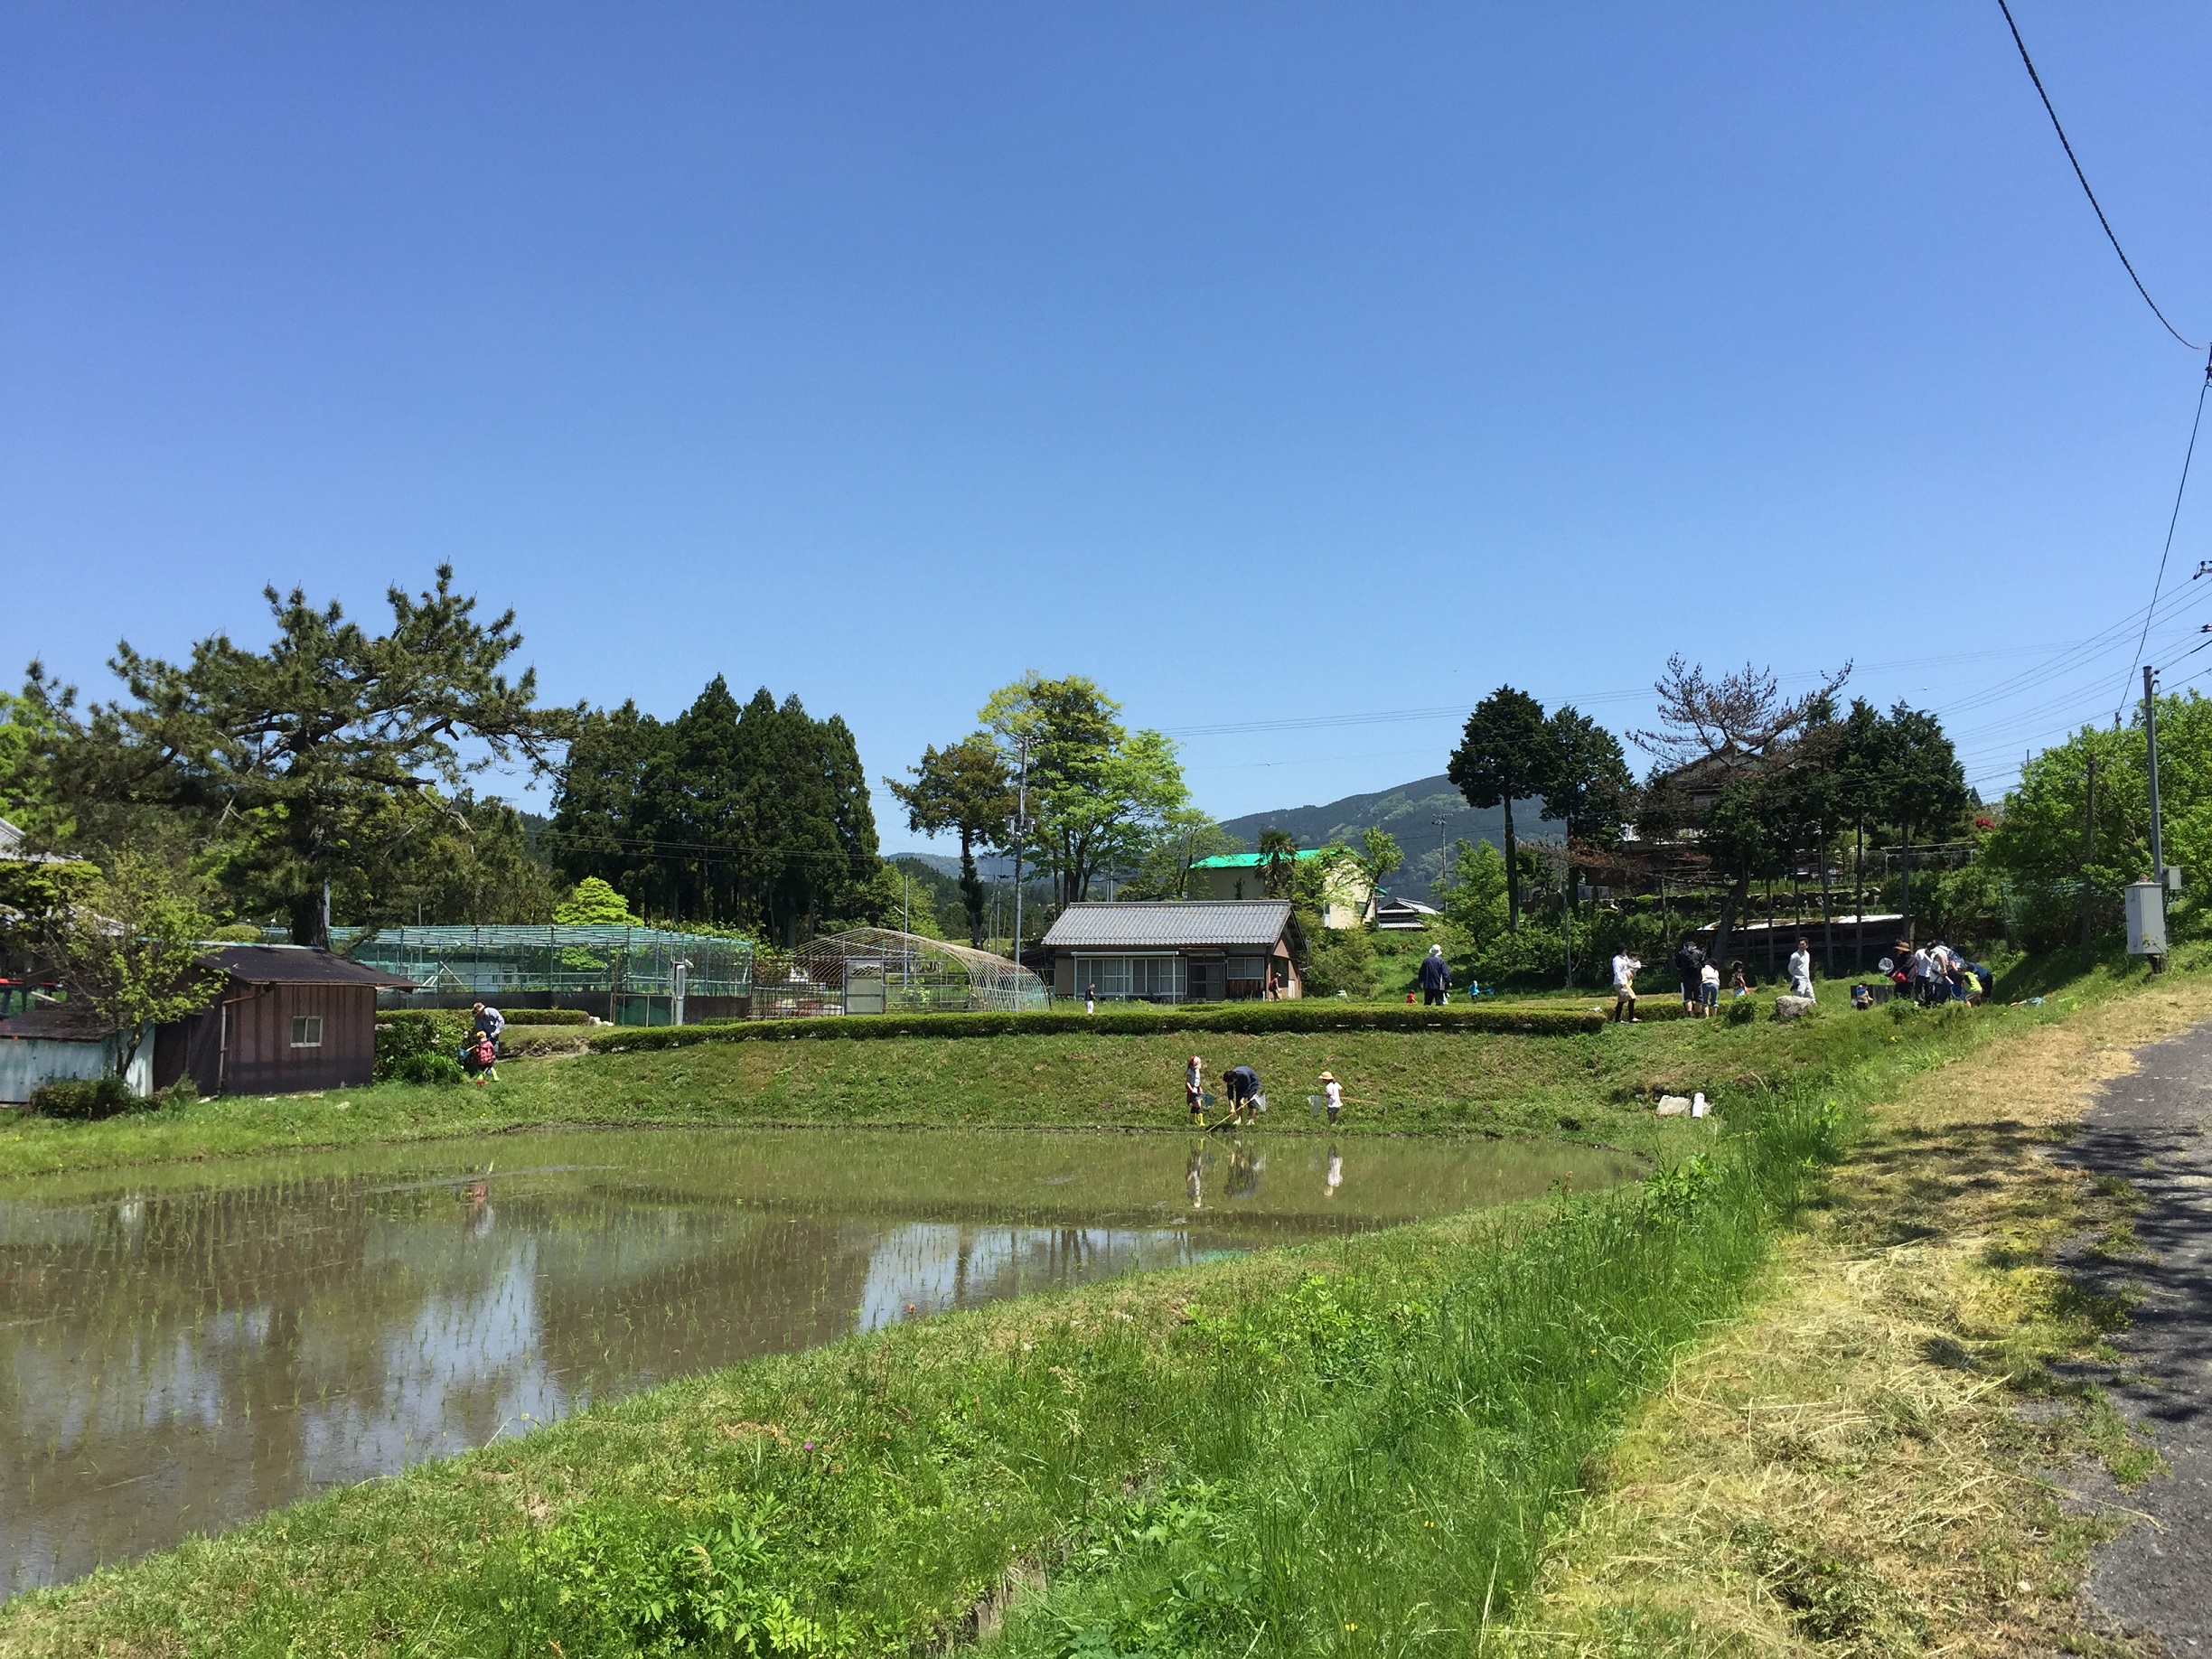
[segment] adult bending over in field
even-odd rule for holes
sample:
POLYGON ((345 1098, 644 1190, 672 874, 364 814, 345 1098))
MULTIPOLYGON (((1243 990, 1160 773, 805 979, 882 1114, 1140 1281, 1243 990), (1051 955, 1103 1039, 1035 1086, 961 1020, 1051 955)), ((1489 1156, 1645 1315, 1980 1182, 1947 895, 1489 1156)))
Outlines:
POLYGON ((1257 1114, 1256 1101, 1260 1092, 1260 1080, 1255 1070, 1245 1064, 1232 1067, 1223 1073, 1223 1083, 1228 1102, 1228 1117, 1233 1123, 1242 1116, 1248 1122, 1256 1123, 1257 1114))

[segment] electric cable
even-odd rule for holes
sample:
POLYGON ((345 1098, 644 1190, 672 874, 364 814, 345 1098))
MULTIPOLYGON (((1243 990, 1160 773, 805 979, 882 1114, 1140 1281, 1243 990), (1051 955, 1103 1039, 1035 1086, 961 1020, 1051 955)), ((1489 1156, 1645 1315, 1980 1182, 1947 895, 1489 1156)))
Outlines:
MULTIPOLYGON (((2199 388, 2199 393, 2183 465, 2154 586, 2152 608, 2156 607, 2187 483, 2207 390, 2212 389, 2212 354, 2208 354, 2205 378, 2199 388)), ((2150 628, 2150 618, 2146 616, 2142 637, 2139 641, 2128 675, 2132 681, 2135 668, 2141 664, 2144 643, 2150 628)), ((2123 708, 2126 700, 2123 691, 2123 708)))
POLYGON ((1997 0, 2021 59, 2077 178, 2111 244, 2138 291, 2167 332, 2186 348, 2194 351, 2212 350, 2211 346, 2190 342, 2173 325, 2156 304, 2123 248, 2079 163, 2046 90, 2010 12, 2008 0, 1997 0))

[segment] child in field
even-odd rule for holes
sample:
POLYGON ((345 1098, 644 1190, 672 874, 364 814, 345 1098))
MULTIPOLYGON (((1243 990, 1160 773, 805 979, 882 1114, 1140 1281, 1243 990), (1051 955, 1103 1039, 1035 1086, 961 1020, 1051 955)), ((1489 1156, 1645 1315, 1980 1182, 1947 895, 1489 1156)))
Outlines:
POLYGON ((1340 1083, 1330 1071, 1324 1071, 1319 1077, 1324 1087, 1326 1118, 1329 1124, 1334 1125, 1339 1121, 1343 1101, 1340 1083))
POLYGON ((1717 965, 1708 961, 1701 965, 1699 987, 1699 1017, 1710 1018, 1716 1014, 1720 985, 1720 974, 1717 965))
POLYGON ((1204 1099, 1203 1078, 1203 1060, 1194 1053, 1188 1063, 1186 1074, 1186 1100, 1191 1120, 1195 1123, 1202 1120, 1204 1099))
POLYGON ((496 1080, 497 1048, 493 1037, 481 1029, 473 1034, 469 1054, 469 1061, 473 1081, 479 1084, 496 1080))

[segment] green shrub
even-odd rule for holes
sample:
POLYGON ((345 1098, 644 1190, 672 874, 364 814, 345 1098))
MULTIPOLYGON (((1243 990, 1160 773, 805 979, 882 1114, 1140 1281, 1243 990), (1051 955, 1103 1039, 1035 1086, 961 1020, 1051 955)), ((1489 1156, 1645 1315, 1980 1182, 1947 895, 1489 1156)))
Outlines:
POLYGON ((471 1034, 466 1011, 432 1010, 407 1010, 379 1014, 377 1021, 373 1081, 380 1083, 389 1081, 428 1083, 449 1081, 442 1070, 428 1063, 442 1059, 452 1068, 452 1081, 459 1081, 460 1069, 454 1054, 471 1034))
POLYGON ((1582 1008, 1471 1006, 1438 1008, 1402 1005, 1353 1005, 1317 999, 1274 1002, 1258 1000, 1184 1007, 1107 1008, 1093 1016, 1076 1012, 895 1014, 711 1023, 685 1026, 618 1027, 592 1034, 584 1042, 597 1053, 659 1049, 713 1042, 768 1041, 806 1037, 858 1039, 929 1036, 954 1038, 1026 1035, 1150 1035, 1179 1031, 1249 1035, 1315 1031, 1429 1030, 1559 1036, 1599 1030, 1605 1017, 1582 1008))
POLYGON ((28 1103, 31 1113, 49 1118, 94 1120, 146 1109, 151 1103, 133 1093, 122 1079, 111 1073, 94 1079, 46 1082, 33 1088, 28 1103))
POLYGON ((1727 1023, 1732 1026, 1748 1025, 1757 1018, 1757 1008, 1756 999, 1748 996, 1734 999, 1729 1004, 1726 1014, 1727 1023))
POLYGON ((586 1026, 591 1023, 593 1017, 584 1010, 563 1008, 529 1008, 509 1009, 501 1008, 501 1012, 508 1026, 530 1025, 534 1026, 586 1026))

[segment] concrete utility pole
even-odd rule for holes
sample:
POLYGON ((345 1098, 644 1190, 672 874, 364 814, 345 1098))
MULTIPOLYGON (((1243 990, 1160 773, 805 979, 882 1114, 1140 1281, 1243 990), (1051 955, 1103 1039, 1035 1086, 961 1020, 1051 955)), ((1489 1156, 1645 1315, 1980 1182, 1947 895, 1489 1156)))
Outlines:
MULTIPOLYGON (((2147 663, 2143 668, 2144 698, 2148 765, 2148 791, 2153 879, 2158 885, 2161 918, 2165 914, 2168 880, 2162 852, 2162 831, 2159 782, 2159 764, 2156 732, 2154 670, 2147 663)), ((2152 972, 2163 971, 2163 957, 2154 955, 2150 959, 2152 972)))
POLYGON ((2081 874, 2081 919, 2082 953, 2085 965, 2091 960, 2093 950, 2092 906, 2088 881, 2088 868, 2095 858, 2095 789, 2096 775, 2095 759, 2092 755, 2086 763, 2085 830, 2081 874))
POLYGON ((1023 854, 1026 828, 1026 792, 1027 734, 1017 736, 1018 761, 1017 807, 1015 825, 1014 923, 1012 958, 1018 966, 1023 929, 1023 854))

